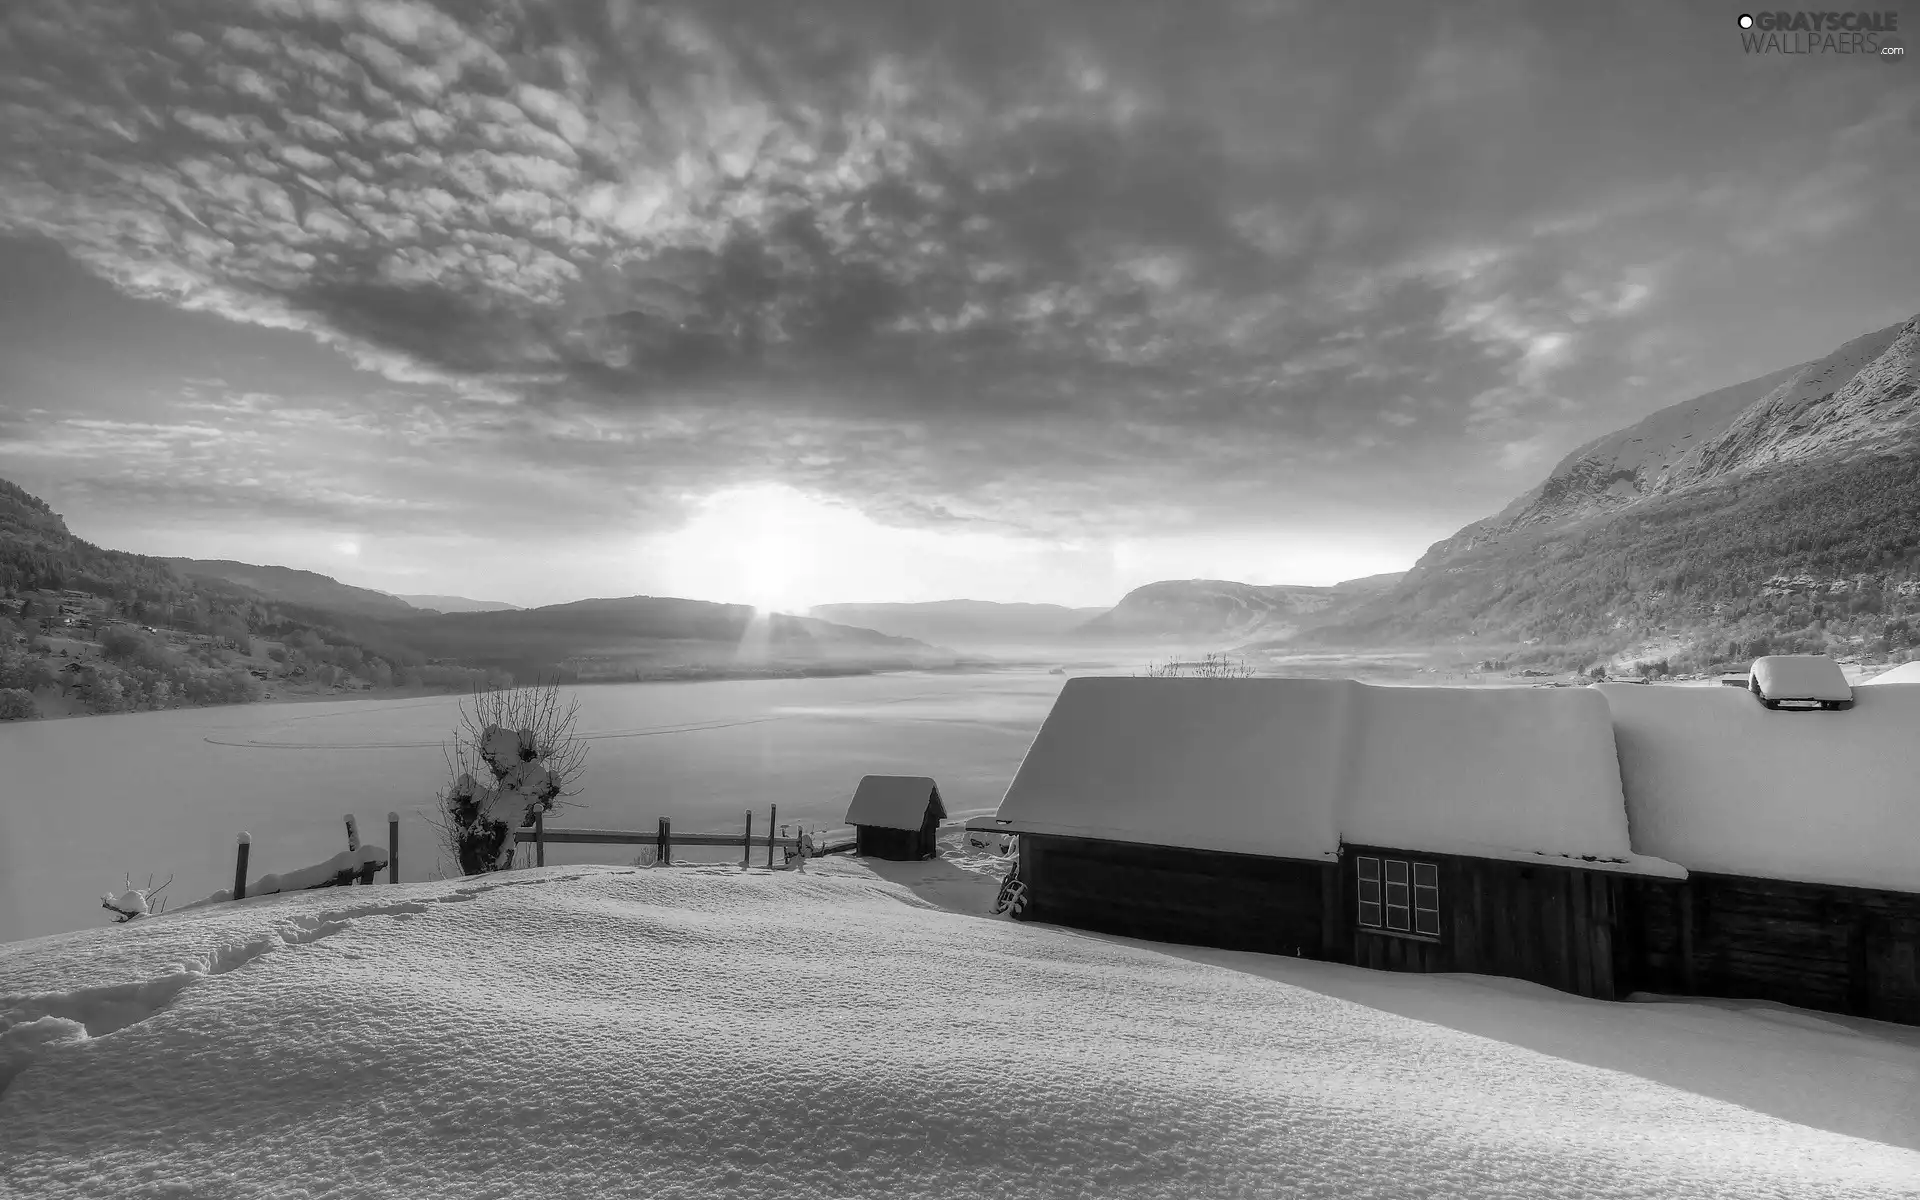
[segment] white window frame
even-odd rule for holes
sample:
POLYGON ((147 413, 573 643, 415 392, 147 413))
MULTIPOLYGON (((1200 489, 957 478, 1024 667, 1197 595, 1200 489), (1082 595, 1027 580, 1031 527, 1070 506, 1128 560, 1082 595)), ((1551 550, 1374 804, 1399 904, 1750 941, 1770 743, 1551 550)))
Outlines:
POLYGON ((1364 928, 1383 928, 1383 909, 1381 901, 1381 859, 1373 856, 1361 856, 1356 858, 1358 885, 1358 898, 1357 921, 1364 928))
POLYGON ((1436 863, 1374 855, 1356 855, 1356 924, 1361 928, 1395 935, 1437 940, 1441 937, 1439 875, 1436 863))

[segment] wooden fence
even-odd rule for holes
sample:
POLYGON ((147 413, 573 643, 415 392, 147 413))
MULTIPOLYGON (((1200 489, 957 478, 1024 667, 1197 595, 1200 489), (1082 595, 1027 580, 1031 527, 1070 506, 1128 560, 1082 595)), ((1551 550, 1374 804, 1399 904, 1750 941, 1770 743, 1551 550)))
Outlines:
MULTIPOLYGON (((790 858, 802 849, 801 835, 776 835, 777 808, 770 808, 766 835, 755 838, 753 812, 747 811, 742 833, 672 833, 671 818, 660 817, 656 831, 645 831, 545 827, 544 814, 536 816, 533 827, 514 830, 511 835, 515 845, 533 843, 536 866, 544 866, 546 844, 615 844, 656 846, 660 864, 671 864, 673 847, 742 847, 742 866, 750 865, 754 849, 765 846, 767 867, 773 867, 776 847, 790 858)), ((301 889, 373 883, 381 862, 366 862, 347 870, 331 873, 301 889)), ((231 900, 246 899, 251 839, 244 831, 238 839, 231 900)), ((399 883, 399 815, 389 811, 387 852, 384 863, 389 883, 399 883)), ((814 857, 855 849, 852 838, 832 843, 819 838, 811 844, 814 857)), ((349 852, 360 852, 360 844, 354 816, 345 816, 349 852)))
MULTIPOLYGON (((775 848, 779 848, 790 857, 801 850, 801 836, 776 835, 777 806, 771 806, 766 834, 758 838, 753 835, 754 817, 750 810, 746 812, 743 829, 740 833, 698 833, 674 834, 670 817, 660 817, 655 831, 566 828, 547 828, 543 814, 536 815, 533 828, 515 830, 512 835, 516 844, 532 843, 535 849, 535 866, 545 866, 545 848, 548 843, 645 845, 657 847, 659 863, 671 865, 674 846, 737 847, 742 848, 742 867, 750 865, 754 849, 761 846, 766 847, 766 866, 773 868, 775 848)), ((849 839, 838 843, 815 842, 812 848, 814 857, 853 849, 855 842, 849 839)))

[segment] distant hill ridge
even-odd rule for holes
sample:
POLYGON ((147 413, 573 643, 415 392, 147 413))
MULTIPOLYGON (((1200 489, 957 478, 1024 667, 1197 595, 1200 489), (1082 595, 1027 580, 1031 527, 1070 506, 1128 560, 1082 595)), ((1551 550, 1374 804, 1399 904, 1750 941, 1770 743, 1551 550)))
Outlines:
POLYGON ((250 589, 267 598, 337 612, 374 616, 401 617, 414 615, 418 610, 403 599, 378 591, 343 584, 331 577, 314 572, 279 566, 264 566, 225 560, 201 560, 174 558, 167 561, 186 577, 222 579, 250 589))
POLYGON ((1305 627, 1336 620, 1353 606, 1399 582, 1399 574, 1385 574, 1324 586, 1294 585, 1257 585, 1232 581, 1203 579, 1155 582, 1129 591, 1113 609, 1085 623, 1076 632, 1081 637, 1099 639, 1226 643, 1258 639, 1281 640, 1305 627))
POLYGON ((446 595, 408 595, 402 594, 395 597, 415 608, 445 613, 479 611, 518 611, 521 606, 495 601, 474 600, 466 597, 446 595))

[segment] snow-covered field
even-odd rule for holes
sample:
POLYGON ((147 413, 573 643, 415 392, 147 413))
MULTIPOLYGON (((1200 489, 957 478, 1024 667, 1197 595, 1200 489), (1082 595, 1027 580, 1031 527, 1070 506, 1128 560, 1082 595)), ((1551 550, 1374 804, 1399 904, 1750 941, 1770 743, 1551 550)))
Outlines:
MULTIPOLYGON (((231 885, 235 837, 243 829, 253 835, 251 873, 281 872, 327 859, 345 848, 342 814, 355 812, 366 840, 385 845, 385 813, 400 812, 402 880, 430 879, 436 865, 435 838, 424 814, 447 777, 442 745, 457 725, 458 696, 186 710, 0 725, 0 942, 103 923, 100 893, 174 874, 168 895, 174 905, 231 885)), ((591 739, 580 809, 565 810, 553 824, 650 829, 658 816, 670 816, 678 833, 738 830, 749 807, 763 835, 769 806, 814 828, 838 826, 859 778, 866 773, 931 774, 955 815, 994 808, 1064 679, 1035 671, 973 674, 912 674, 824 679, 599 685, 580 688, 579 730, 591 739)), ((549 847, 549 863, 622 861, 620 847, 549 847)))
POLYGON ((1461 977, 1418 978, 1260 956, 1161 948, 975 916, 994 882, 977 861, 865 865, 828 858, 801 875, 724 867, 550 868, 488 879, 280 895, 0 947, 0 1194, 25 1197, 994 1197, 1249 1197, 1862 1198, 1920 1196, 1920 1051, 1904 1030, 1693 1005, 1599 1004, 1520 985, 1461 977))

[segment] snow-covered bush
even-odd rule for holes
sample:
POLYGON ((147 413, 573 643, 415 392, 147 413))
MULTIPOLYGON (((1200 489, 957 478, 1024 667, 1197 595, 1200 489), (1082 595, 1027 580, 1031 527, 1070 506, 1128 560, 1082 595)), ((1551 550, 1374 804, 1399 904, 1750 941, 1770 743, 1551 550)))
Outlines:
POLYGON ((110 893, 101 895, 102 907, 116 915, 116 923, 124 923, 165 909, 165 900, 160 901, 159 911, 152 904, 172 881, 172 877, 157 887, 153 886, 151 876, 145 888, 133 888, 129 876, 124 879, 122 892, 115 894, 110 893))
POLYGON ((451 781, 439 798, 447 850, 464 875, 502 870, 511 864, 515 847, 510 831, 532 825, 536 815, 554 811, 561 797, 577 793, 576 783, 584 767, 586 745, 574 732, 578 701, 562 711, 556 683, 516 688, 490 688, 477 692, 462 708, 462 723, 447 759, 451 781))

